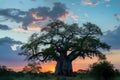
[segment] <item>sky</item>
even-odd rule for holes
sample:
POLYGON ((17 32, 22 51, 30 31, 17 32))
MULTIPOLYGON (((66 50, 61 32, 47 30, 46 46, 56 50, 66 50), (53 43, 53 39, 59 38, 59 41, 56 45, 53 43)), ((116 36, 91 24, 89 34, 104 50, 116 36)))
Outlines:
MULTIPOLYGON (((120 30, 120 0, 0 0, 0 65, 5 65, 16 70, 21 70, 27 63, 27 61, 23 60, 26 58, 23 56, 18 55, 18 54, 21 50, 20 51, 20 46, 24 44, 28 41, 29 36, 33 33, 38 32, 40 33, 40 30, 48 24, 50 20, 53 20, 58 19, 63 21, 68 24, 77 23, 78 23, 80 27, 83 23, 90 22, 95 24, 99 26, 103 32, 104 34, 101 38, 101 40, 111 45, 111 49, 109 52, 105 52, 108 59, 111 63, 115 65, 115 68, 120 69, 120 63, 119 65, 120 59, 119 60, 120 54, 120 34, 119 36, 120 30)), ((76 59, 73 63, 73 68, 75 72, 79 69, 87 69, 90 64, 97 61, 97 58, 89 59, 88 58, 84 60, 82 59, 76 59)), ((56 63, 54 62, 49 62, 42 64, 43 69, 41 70, 43 71, 47 71, 49 70, 54 71, 54 68, 56 63), (49 69, 48 67, 49 64, 49 69)))

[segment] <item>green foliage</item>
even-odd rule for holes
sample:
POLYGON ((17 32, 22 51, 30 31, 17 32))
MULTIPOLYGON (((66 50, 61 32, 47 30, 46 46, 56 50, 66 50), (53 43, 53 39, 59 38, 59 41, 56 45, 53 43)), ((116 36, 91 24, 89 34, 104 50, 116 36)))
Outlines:
POLYGON ((42 29, 40 33, 40 34, 35 33, 30 36, 28 43, 22 46, 23 52, 20 54, 27 56, 26 60, 41 60, 39 61, 44 62, 52 60, 58 61, 57 60, 62 53, 67 54, 68 51, 71 52, 68 56, 69 59, 72 60, 76 59, 79 56, 84 58, 87 57, 93 58, 92 57, 96 56, 100 57, 101 53, 102 54, 99 50, 100 48, 109 50, 110 48, 111 47, 104 42, 101 42, 98 37, 102 35, 102 32, 100 28, 96 25, 89 22, 82 25, 84 26, 80 27, 76 23, 69 25, 64 23, 64 22, 57 20, 48 24, 48 26, 42 29))
POLYGON ((54 60, 54 59, 56 56, 57 55, 56 52, 55 48, 52 46, 50 46, 50 47, 43 50, 43 56, 47 58, 46 60, 54 60))
POLYGON ((95 35, 102 35, 103 34, 100 28, 96 25, 89 22, 87 22, 87 23, 82 25, 85 27, 83 32, 86 36, 86 34, 95 35))
POLYGON ((102 80, 109 80, 113 78, 114 78, 115 74, 115 72, 113 64, 109 63, 111 62, 105 61, 101 61, 103 62, 95 63, 94 64, 90 66, 91 70, 91 74, 95 75, 93 76, 97 78, 97 80, 99 79, 102 80))

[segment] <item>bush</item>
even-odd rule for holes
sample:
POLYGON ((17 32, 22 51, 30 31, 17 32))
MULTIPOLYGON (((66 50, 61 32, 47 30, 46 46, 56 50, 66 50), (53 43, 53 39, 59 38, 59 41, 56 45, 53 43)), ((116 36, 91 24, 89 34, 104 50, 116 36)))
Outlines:
POLYGON ((98 79, 101 80, 110 80, 114 78, 115 74, 115 72, 113 64, 111 64, 111 63, 107 61, 102 61, 104 62, 94 63, 94 64, 90 66, 91 70, 90 73, 96 77, 97 79, 98 80, 98 79))

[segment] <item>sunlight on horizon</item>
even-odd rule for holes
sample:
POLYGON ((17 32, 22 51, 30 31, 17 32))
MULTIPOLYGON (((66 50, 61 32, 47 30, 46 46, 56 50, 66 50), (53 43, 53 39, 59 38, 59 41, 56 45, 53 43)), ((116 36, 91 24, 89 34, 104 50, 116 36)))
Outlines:
MULTIPOLYGON (((73 70, 74 71, 78 71, 80 69, 86 70, 90 68, 88 67, 95 62, 97 62, 98 61, 96 57, 95 57, 91 59, 90 58, 82 59, 83 58, 78 58, 72 62, 73 70)), ((109 54, 108 52, 106 56, 108 61, 110 61, 113 65, 114 63, 115 68, 120 70, 120 66, 119 68, 120 64, 119 66, 120 58, 119 60, 120 56, 120 53, 119 55, 120 51, 120 50, 113 50, 109 52, 109 54)), ((42 67, 41 72, 50 72, 48 71, 52 72, 56 72, 55 71, 56 62, 55 61, 51 61, 51 62, 42 63, 41 65, 42 67)), ((8 67, 10 66, 7 67, 11 68, 16 71, 21 71, 24 66, 15 66, 17 67, 13 66, 8 67)))

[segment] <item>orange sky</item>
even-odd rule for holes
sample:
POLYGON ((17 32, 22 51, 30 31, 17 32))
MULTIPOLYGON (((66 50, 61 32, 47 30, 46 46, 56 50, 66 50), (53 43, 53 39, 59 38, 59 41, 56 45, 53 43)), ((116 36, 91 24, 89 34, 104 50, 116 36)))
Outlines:
MULTIPOLYGON (((81 59, 78 58, 72 62, 73 67, 73 71, 76 71, 80 69, 88 69, 90 64, 95 63, 93 62, 97 62, 97 58, 96 57, 92 59, 88 58, 84 59, 80 58, 81 59)), ((120 69, 120 63, 119 65, 120 59, 120 53, 119 55, 120 51, 120 50, 113 50, 107 53, 109 54, 105 55, 107 56, 107 60, 111 62, 113 65, 114 63, 115 68, 120 69)), ((55 70, 55 68, 56 62, 53 61, 51 62, 44 63, 40 66, 42 66, 42 70, 40 71, 45 72, 50 71, 54 72, 55 70)), ((12 66, 8 68, 11 68, 16 71, 18 71, 23 70, 21 69, 25 66, 12 66)))

